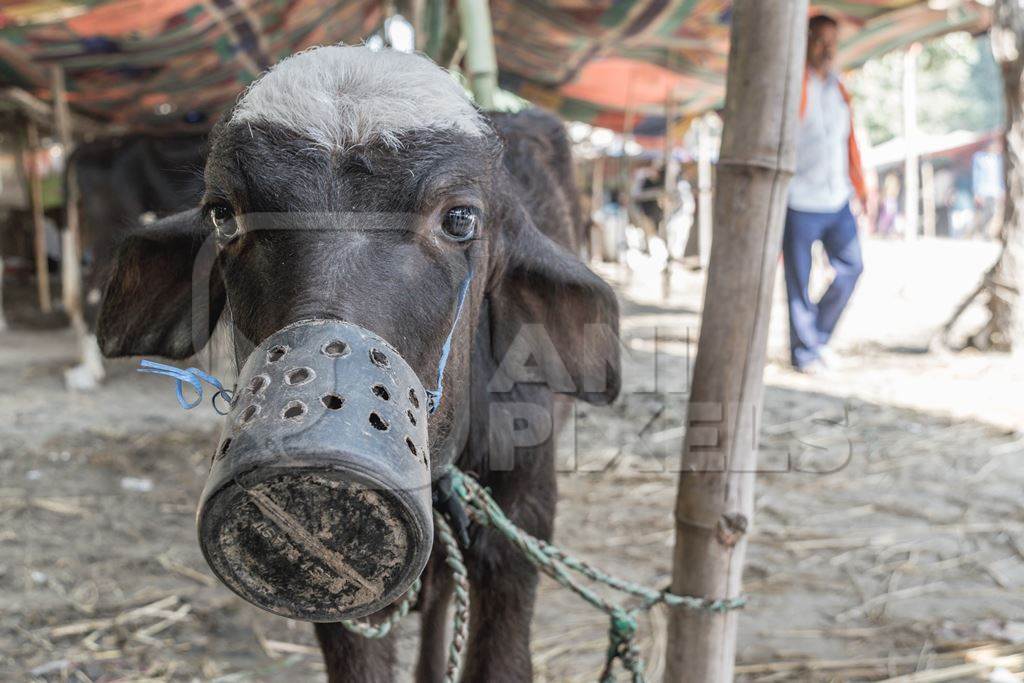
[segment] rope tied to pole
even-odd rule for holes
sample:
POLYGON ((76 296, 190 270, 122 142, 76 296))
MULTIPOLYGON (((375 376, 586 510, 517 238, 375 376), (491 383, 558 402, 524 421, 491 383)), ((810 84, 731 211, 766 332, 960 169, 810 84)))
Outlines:
POLYGON ((617 659, 631 675, 633 683, 644 683, 643 662, 634 640, 638 629, 636 613, 649 610, 659 603, 720 614, 743 607, 746 603, 746 598, 710 599, 674 594, 667 591, 653 589, 609 574, 524 531, 511 522, 500 507, 481 484, 453 466, 450 471, 453 492, 465 504, 470 518, 479 525, 492 527, 523 552, 527 559, 541 571, 578 595, 594 607, 603 611, 610 616, 609 646, 601 683, 609 683, 614 680, 613 673, 614 664, 617 659), (580 581, 574 574, 624 593, 641 598, 641 605, 632 611, 605 599, 580 581))
MULTIPOLYGON (((629 674, 632 683, 644 683, 644 664, 635 640, 638 629, 638 614, 661 604, 719 614, 744 607, 746 598, 710 599, 675 594, 647 587, 609 574, 524 531, 513 523, 481 484, 455 467, 448 470, 453 497, 463 504, 470 519, 480 525, 491 527, 515 545, 538 569, 610 617, 609 643, 599 683, 615 683, 614 668, 617 660, 629 674), (630 609, 606 599, 580 581, 579 577, 641 599, 638 607, 630 609)), ((437 541, 444 547, 447 565, 452 572, 455 585, 454 634, 449 649, 445 683, 457 683, 462 664, 462 655, 468 641, 469 599, 468 573, 457 536, 443 513, 435 510, 434 516, 437 541)), ((417 580, 384 621, 376 625, 357 621, 343 621, 344 628, 368 638, 385 638, 402 618, 407 615, 419 594, 421 582, 417 580)))

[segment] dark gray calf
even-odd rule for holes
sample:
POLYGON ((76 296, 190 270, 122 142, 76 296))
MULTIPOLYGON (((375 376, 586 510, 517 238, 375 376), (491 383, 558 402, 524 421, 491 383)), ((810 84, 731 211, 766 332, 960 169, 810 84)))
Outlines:
MULTIPOLYGON (((438 372, 439 351, 453 323, 453 302, 467 273, 473 273, 465 310, 456 325, 440 409, 429 418, 428 436, 434 477, 452 462, 478 476, 517 525, 542 538, 551 537, 556 497, 552 428, 557 393, 603 404, 619 392, 618 311, 613 291, 574 256, 579 220, 564 131, 553 117, 537 112, 487 118, 479 114, 448 75, 420 56, 331 46, 286 59, 251 88, 212 134, 202 206, 139 231, 121 246, 98 324, 101 347, 108 356, 153 354, 181 359, 196 352, 224 310, 230 311, 239 362, 266 337, 301 319, 341 319, 388 339, 428 387, 438 372)), ((467 558, 472 588, 471 634, 464 681, 521 681, 531 679, 529 636, 538 573, 510 544, 487 529, 475 528, 467 558)), ((385 681, 390 679, 395 644, 353 636, 337 624, 316 624, 331 681, 385 681)), ((417 673, 418 681, 440 681, 444 672, 445 611, 452 587, 437 551, 427 565, 420 605, 424 636, 417 673)))

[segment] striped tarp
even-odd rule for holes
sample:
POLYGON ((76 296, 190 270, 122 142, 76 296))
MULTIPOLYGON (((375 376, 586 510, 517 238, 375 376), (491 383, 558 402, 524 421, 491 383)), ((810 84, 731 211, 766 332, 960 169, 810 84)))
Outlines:
POLYGON ((312 45, 359 40, 375 31, 382 22, 382 3, 371 0, 356 2, 326 2, 319 0, 1 0, 0 5, 0 84, 19 86, 50 100, 50 65, 59 64, 65 68, 70 106, 97 119, 134 126, 208 126, 256 75, 282 57, 312 45))
MULTIPOLYGON (((208 125, 262 69, 283 56, 315 44, 360 41, 381 27, 385 1, 367 0, 0 0, 0 84, 17 84, 48 100, 51 63, 65 67, 72 107, 95 118, 133 126, 208 125)), ((712 108, 722 100, 728 48, 730 0, 490 0, 502 86, 569 118, 642 135, 661 135, 664 130, 667 99, 680 115, 712 108)), ((849 67, 906 44, 958 29, 978 30, 986 26, 988 12, 972 0, 939 3, 920 0, 818 0, 814 11, 826 11, 842 21, 842 62, 849 67), (933 9, 943 3, 952 9, 933 9)))
MULTIPOLYGON (((718 106, 723 100, 728 49, 731 1, 725 0, 606 0, 602 2, 491 0, 503 86, 573 119, 620 131, 632 130, 639 136, 658 136, 664 133, 667 100, 672 99, 673 112, 680 114, 700 112, 718 106)), ((938 4, 912 0, 820 0, 813 2, 813 13, 824 12, 841 21, 840 63, 846 68, 856 67, 872 57, 955 30, 983 31, 989 23, 988 9, 970 0, 946 3, 949 9, 934 9, 938 4)))

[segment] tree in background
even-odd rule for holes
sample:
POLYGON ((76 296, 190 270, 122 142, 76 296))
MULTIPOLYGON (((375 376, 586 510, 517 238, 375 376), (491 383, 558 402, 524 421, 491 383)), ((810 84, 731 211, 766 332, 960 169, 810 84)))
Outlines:
MULTIPOLYGON (((1002 126, 1003 112, 999 68, 993 58, 988 35, 975 37, 965 32, 956 32, 926 43, 918 60, 919 131, 938 135, 960 130, 989 131, 1002 126)), ((899 52, 891 52, 867 62, 850 82, 857 101, 858 113, 867 129, 871 144, 876 145, 902 135, 902 121, 896 113, 902 109, 903 55, 899 52)))
POLYGON ((945 341, 959 317, 978 296, 987 296, 988 322, 970 338, 968 344, 977 348, 1020 352, 1024 347, 1024 297, 1021 290, 1024 285, 1024 81, 1024 0, 996 0, 993 9, 993 25, 991 31, 992 51, 999 66, 1004 90, 1005 129, 1003 148, 1004 161, 1005 205, 1001 235, 1002 249, 996 263, 986 274, 978 288, 962 303, 945 327, 943 335, 945 341))

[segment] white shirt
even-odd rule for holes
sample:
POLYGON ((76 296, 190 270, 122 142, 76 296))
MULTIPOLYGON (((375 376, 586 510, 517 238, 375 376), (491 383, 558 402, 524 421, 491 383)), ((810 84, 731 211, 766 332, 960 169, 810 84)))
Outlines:
POLYGON ((788 206, 793 210, 821 213, 838 212, 849 200, 853 190, 849 175, 850 110, 843 97, 837 77, 831 73, 823 79, 812 72, 807 78, 807 101, 805 114, 799 125, 796 160, 796 171, 790 185, 788 206))

